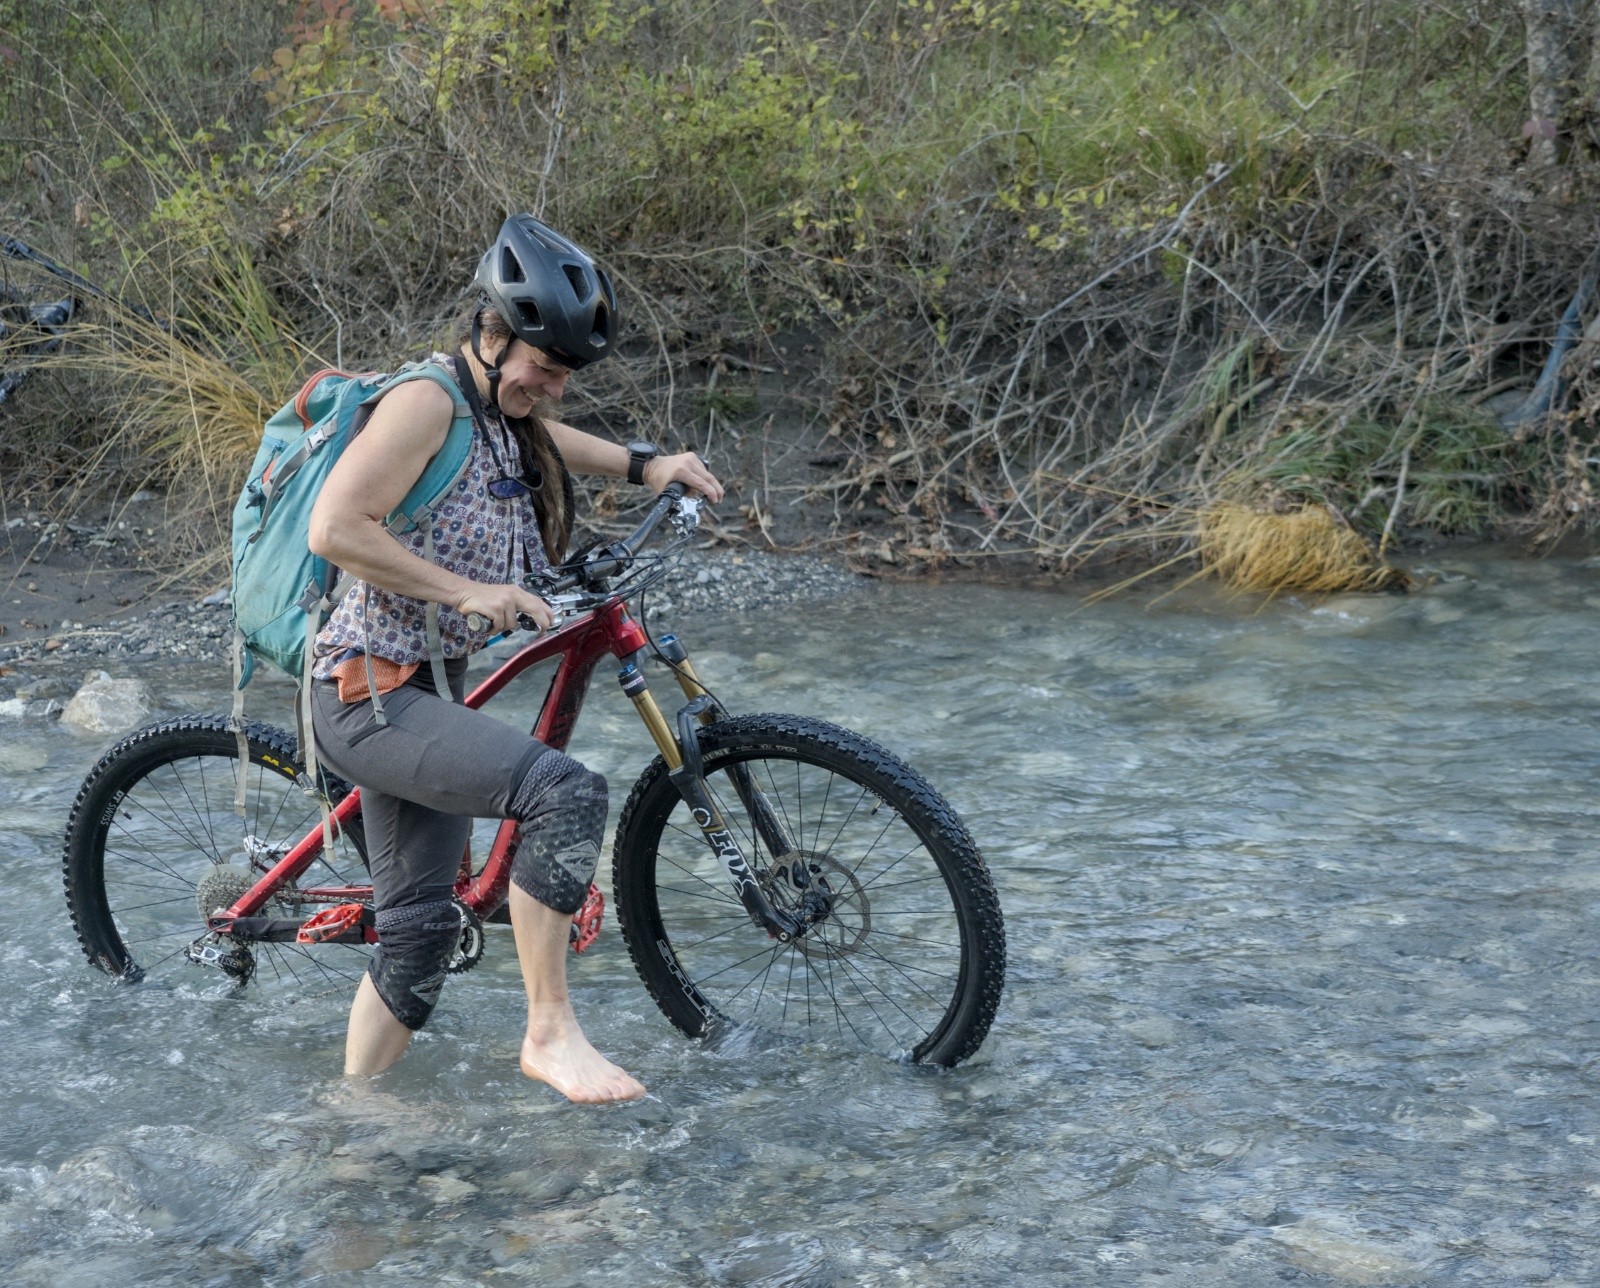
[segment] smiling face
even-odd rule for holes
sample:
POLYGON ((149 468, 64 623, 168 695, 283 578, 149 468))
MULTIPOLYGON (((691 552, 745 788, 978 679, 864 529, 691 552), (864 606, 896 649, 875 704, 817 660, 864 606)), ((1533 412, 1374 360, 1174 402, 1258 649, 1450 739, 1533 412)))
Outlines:
POLYGON ((499 404, 507 416, 520 417, 529 415, 537 403, 543 399, 559 403, 564 393, 570 369, 542 351, 519 340, 512 340, 500 363, 499 404))

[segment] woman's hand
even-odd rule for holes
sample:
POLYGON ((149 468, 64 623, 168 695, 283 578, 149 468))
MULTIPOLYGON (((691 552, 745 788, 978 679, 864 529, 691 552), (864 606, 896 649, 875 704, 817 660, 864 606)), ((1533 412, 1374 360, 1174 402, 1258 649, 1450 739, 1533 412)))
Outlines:
POLYGON ((510 632, 519 629, 518 614, 532 617, 540 630, 550 629, 554 621, 553 609, 543 599, 518 586, 475 583, 457 602, 456 608, 464 616, 475 614, 489 620, 495 632, 510 632))
POLYGON ((688 452, 675 455, 655 457, 646 463, 643 470, 644 482, 658 495, 672 482, 681 482, 713 503, 721 501, 724 494, 723 486, 696 453, 688 452))

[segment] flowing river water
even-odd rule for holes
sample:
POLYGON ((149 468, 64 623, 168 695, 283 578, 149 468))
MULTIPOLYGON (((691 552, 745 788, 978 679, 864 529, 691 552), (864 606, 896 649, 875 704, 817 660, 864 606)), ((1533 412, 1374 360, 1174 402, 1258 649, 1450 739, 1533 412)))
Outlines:
MULTIPOLYGON (((1593 805, 1600 750, 1600 560, 1521 561, 1469 550, 1436 556, 1421 594, 1258 603, 1195 587, 1155 603, 960 586, 886 587, 846 604, 678 626, 708 678, 734 708, 802 711, 864 730, 917 764, 960 810, 989 858, 1006 916, 1011 970, 998 1022, 976 1059, 952 1072, 681 1039, 639 985, 613 922, 573 973, 578 1009, 596 1043, 650 1085, 650 1100, 602 1110, 572 1108, 516 1072, 520 985, 508 935, 494 931, 482 966, 452 981, 433 1023, 395 1070, 362 1089, 339 1078, 345 998, 332 991, 285 1006, 199 969, 181 988, 117 987, 89 968, 74 942, 60 888, 60 835, 76 785, 106 742, 58 725, 9 724, 0 743, 0 878, 6 895, 0 1028, 0 1265, 9 1284, 522 1283, 719 1284, 1572 1283, 1600 1281, 1599 874, 1593 805)), ((572 748, 612 779, 614 813, 645 756, 644 733, 614 687, 598 678, 572 748)), ((148 668, 141 674, 169 712, 221 709, 227 677, 148 668)))

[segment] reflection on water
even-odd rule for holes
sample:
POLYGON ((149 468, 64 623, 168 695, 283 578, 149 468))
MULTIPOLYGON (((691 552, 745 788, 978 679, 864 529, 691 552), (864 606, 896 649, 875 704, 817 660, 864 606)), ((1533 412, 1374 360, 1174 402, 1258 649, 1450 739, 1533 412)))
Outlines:
MULTIPOLYGON (((81 960, 59 894, 59 835, 73 791, 100 746, 63 728, 9 729, 0 753, 0 854, 8 895, 0 1058, 11 1105, 0 1121, 0 1263, 14 1283, 269 1282, 407 1276, 426 1282, 821 1284, 1595 1282, 1600 1276, 1600 1117, 1595 1110, 1600 872, 1590 831, 1600 665, 1593 643, 1600 565, 1441 556, 1425 594, 1254 605, 1195 590, 1151 606, 968 587, 891 588, 874 600, 707 630, 675 622, 729 706, 806 711, 866 731, 916 762, 962 811, 993 865, 1009 927, 1011 983, 993 1035, 975 1062, 943 1074, 861 1060, 816 1062, 735 1039, 709 1048, 679 1039, 639 986, 613 925, 574 971, 580 1011, 597 1042, 648 1082, 651 1100, 599 1112, 568 1107, 515 1072, 521 992, 508 938, 495 937, 483 966, 457 980, 406 1062, 365 1091, 339 1080, 344 998, 334 991, 286 1003, 230 990, 201 970, 167 988, 115 989, 81 960)), ((644 735, 620 695, 598 682, 573 748, 610 776, 618 804, 643 759, 644 735)), ((147 675, 173 708, 220 708, 227 678, 147 675)))

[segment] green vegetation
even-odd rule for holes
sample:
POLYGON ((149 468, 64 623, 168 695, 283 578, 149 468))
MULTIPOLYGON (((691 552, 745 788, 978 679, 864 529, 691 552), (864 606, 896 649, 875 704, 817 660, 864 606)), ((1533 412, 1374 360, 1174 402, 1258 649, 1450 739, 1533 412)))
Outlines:
MULTIPOLYGON (((1066 568, 1111 537, 1180 539, 1209 502, 1323 503, 1374 539, 1517 522, 1545 534, 1593 521, 1591 344, 1574 352, 1563 409, 1507 436, 1485 396, 1533 379, 1583 267, 1594 164, 1576 142, 1558 179, 1525 158, 1522 9, 1512 0, 1290 0, 1269 4, 1126 0, 472 0, 67 0, 0 0, 0 226, 188 329, 189 346, 169 344, 109 316, 74 351, 80 374, 36 381, 7 431, 40 485, 80 476, 87 458, 157 476, 204 450, 210 494, 224 498, 255 434, 253 405, 274 403, 313 365, 381 366, 416 351, 446 328, 481 249, 506 211, 533 208, 594 247, 618 273, 632 337, 626 360, 597 369, 591 412, 671 438, 662 391, 702 378, 704 359, 734 350, 773 366, 772 336, 802 329, 820 349, 807 405, 850 461, 828 484, 830 501, 875 500, 923 555, 1019 549, 1066 568), (189 347, 255 392, 235 402, 240 422, 172 409, 189 347)), ((683 405, 722 419, 768 416, 761 399, 707 388, 683 405)))

